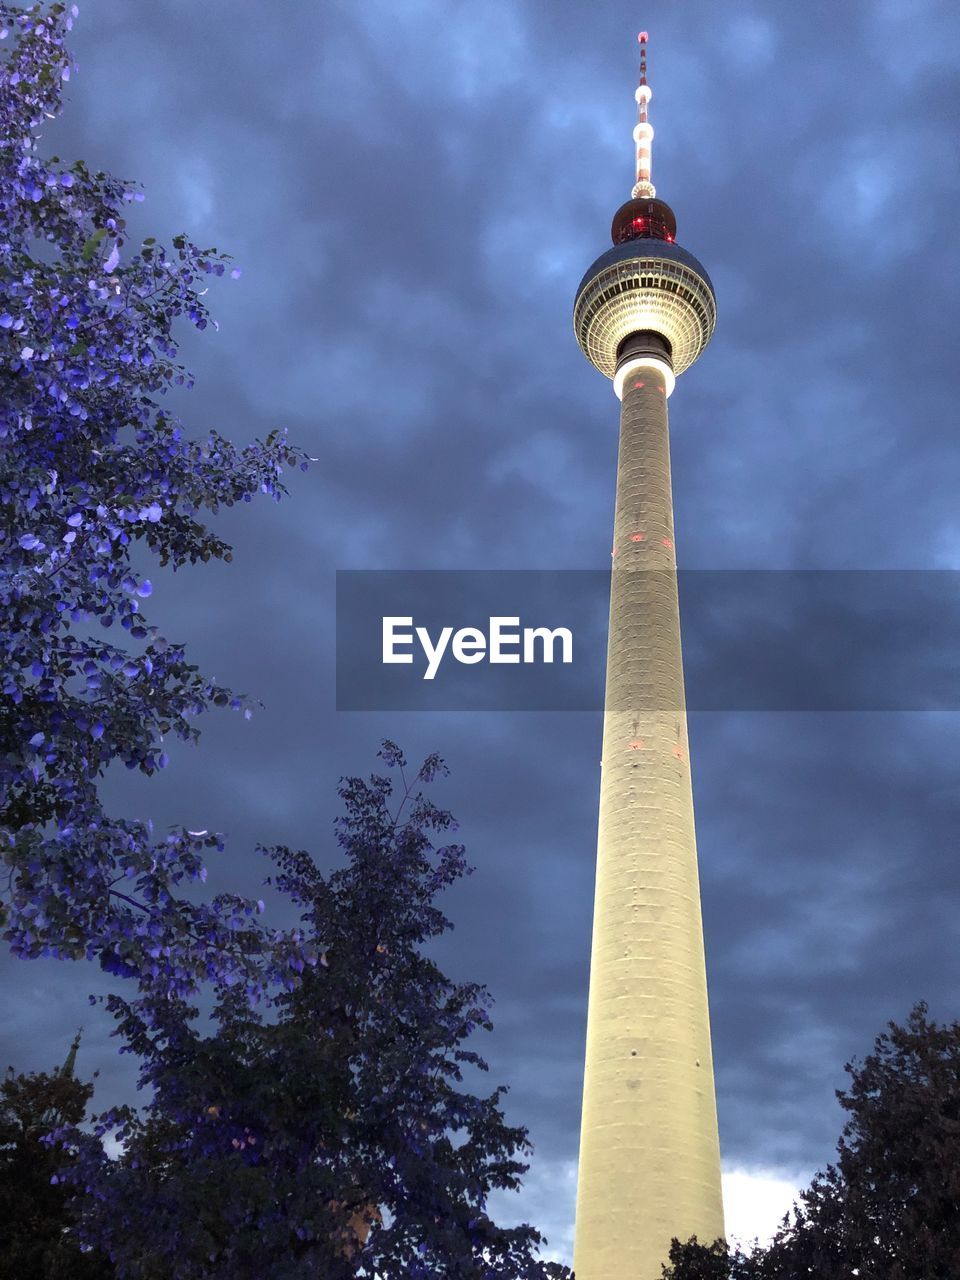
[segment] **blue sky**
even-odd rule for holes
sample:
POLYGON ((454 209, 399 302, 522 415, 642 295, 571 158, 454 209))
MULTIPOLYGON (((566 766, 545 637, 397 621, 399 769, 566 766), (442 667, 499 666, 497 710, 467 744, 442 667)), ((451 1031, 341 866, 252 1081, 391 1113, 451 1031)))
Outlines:
MULTIPOLYGON (((651 31, 655 183, 717 287, 720 320, 713 343, 670 400, 678 556, 685 568, 960 568, 956 224, 959 10, 949 2, 657 3, 413 0, 403 5, 282 0, 271 6, 87 0, 74 35, 80 68, 50 148, 145 183, 135 234, 168 237, 180 231, 234 253, 245 274, 212 297, 220 328, 186 342, 198 389, 177 403, 187 425, 248 439, 280 424, 319 461, 282 506, 258 505, 223 517, 235 562, 157 578, 153 614, 215 676, 264 700, 252 723, 212 719, 197 752, 176 751, 162 780, 110 780, 116 804, 137 815, 227 830, 231 843, 210 882, 253 891, 262 871, 251 851, 257 840, 306 846, 332 865, 336 778, 372 768, 379 738, 395 738, 412 758, 437 749, 454 770, 442 789, 479 871, 448 903, 457 926, 443 953, 452 973, 488 982, 498 1002, 487 1056, 537 1147, 524 1208, 565 1253, 571 1229, 590 927, 600 731, 598 714, 337 714, 333 708, 333 573, 342 568, 604 568, 608 562, 616 457, 616 403, 607 383, 581 358, 570 329, 573 289, 608 242, 609 220, 630 189, 637 28, 651 31)), ((845 1062, 921 996, 940 1020, 958 1017, 960 722, 950 713, 722 713, 690 718, 723 1154, 737 1203, 788 1188, 830 1158, 842 1118, 833 1096, 845 1062)), ((129 1089, 129 1076, 85 994, 103 988, 89 968, 5 961, 5 1060, 40 1068, 59 1058, 77 1023, 86 1023, 82 1066, 100 1069, 99 1101, 129 1089)))

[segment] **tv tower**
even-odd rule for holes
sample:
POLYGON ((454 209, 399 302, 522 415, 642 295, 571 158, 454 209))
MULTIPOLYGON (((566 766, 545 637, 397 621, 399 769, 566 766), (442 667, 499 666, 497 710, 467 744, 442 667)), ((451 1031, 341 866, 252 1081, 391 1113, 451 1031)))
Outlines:
POLYGON ((698 358, 711 338, 716 318, 715 295, 708 275, 696 258, 675 243, 676 218, 651 183, 652 125, 648 121, 647 32, 641 32, 635 186, 612 220, 613 247, 595 261, 578 287, 573 324, 581 350, 610 379, 621 405, 604 719, 598 845, 574 1261, 577 1280, 658 1280, 672 1237, 710 1242, 723 1235, 719 1149, 683 679, 670 470, 667 401, 678 377, 698 358))

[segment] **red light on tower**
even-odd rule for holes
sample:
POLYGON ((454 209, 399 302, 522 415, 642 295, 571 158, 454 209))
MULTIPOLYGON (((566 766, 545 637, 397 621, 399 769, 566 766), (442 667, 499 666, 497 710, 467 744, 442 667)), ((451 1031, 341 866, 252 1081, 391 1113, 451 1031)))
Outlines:
POLYGON ((648 42, 649 38, 648 32, 642 30, 638 35, 638 41, 640 44, 644 44, 648 42))

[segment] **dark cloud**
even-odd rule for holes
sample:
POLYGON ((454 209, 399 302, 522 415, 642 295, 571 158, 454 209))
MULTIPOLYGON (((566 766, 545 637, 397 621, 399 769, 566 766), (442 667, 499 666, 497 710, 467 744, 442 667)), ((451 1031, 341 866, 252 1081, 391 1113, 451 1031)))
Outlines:
MULTIPOLYGON (((50 145, 146 183, 137 231, 168 237, 180 229, 235 253, 246 274, 213 300, 222 328, 188 344, 199 387, 181 402, 187 422, 249 438, 280 422, 320 460, 283 507, 255 506, 222 521, 238 546, 234 563, 163 578, 154 613, 217 676, 262 697, 267 707, 249 726, 213 719, 198 753, 178 752, 163 782, 116 781, 115 796, 132 812, 226 828, 232 839, 217 880, 252 889, 262 871, 250 849, 258 839, 304 845, 331 863, 336 777, 370 769, 379 737, 400 739, 412 757, 437 748, 455 768, 441 795, 458 814, 478 873, 450 899, 458 930, 443 950, 451 970, 488 981, 498 998, 498 1028, 487 1047, 516 1117, 530 1123, 544 1167, 568 1167, 576 1152, 598 777, 600 717, 585 715, 335 715, 333 711, 332 602, 336 567, 603 567, 608 563, 616 447, 616 401, 578 353, 569 328, 572 293, 584 269, 606 246, 607 224, 630 184, 634 33, 623 5, 309 3, 292 0, 271 7, 95 0, 81 14, 70 110, 50 145)), ((650 9, 656 183, 678 213, 681 238, 717 283, 721 318, 714 343, 671 401, 679 553, 687 567, 958 567, 960 451, 956 427, 957 128, 959 12, 939 2, 721 6, 693 0, 650 9)), ((844 1057, 865 1051, 878 1027, 924 995, 937 1017, 957 1017, 957 723, 947 715, 728 715, 695 715, 691 728, 724 1152, 732 1163, 811 1167, 828 1159, 840 1117, 832 1096, 844 1057)), ((31 1068, 59 1060, 77 1022, 87 1022, 83 1068, 100 1067, 104 1103, 129 1080, 85 994, 99 985, 90 968, 5 963, 6 1057, 31 1068)), ((563 1235, 573 1185, 565 1174, 549 1207, 563 1235)))

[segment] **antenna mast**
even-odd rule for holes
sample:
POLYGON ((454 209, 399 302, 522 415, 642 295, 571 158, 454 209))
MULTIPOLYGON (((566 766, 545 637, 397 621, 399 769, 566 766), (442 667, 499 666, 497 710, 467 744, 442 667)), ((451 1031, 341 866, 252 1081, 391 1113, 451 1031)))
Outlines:
POLYGON ((632 133, 636 144, 636 181, 632 191, 632 198, 653 198, 657 193, 651 180, 652 142, 654 134, 653 126, 648 122, 648 105, 652 97, 652 91, 647 82, 646 54, 649 37, 647 31, 641 31, 638 36, 640 48, 640 69, 639 84, 635 94, 635 99, 638 105, 638 122, 632 133))

